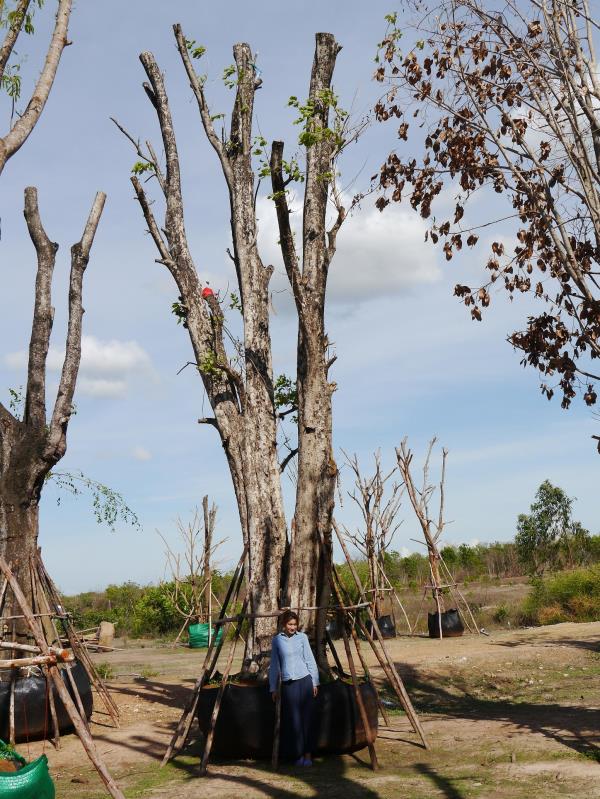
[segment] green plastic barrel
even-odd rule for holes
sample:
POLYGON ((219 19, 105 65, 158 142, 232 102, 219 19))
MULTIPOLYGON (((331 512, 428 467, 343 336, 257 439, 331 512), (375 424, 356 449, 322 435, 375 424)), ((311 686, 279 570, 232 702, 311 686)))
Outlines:
POLYGON ((23 767, 18 772, 0 772, 0 799, 55 799, 55 787, 49 773, 47 758, 45 754, 28 764, 20 755, 0 741, 0 756, 20 763, 23 767))
MULTIPOLYGON (((208 647, 209 627, 209 623, 197 623, 189 626, 189 648, 204 648, 208 647)), ((220 625, 216 636, 218 644, 222 636, 222 625, 220 625)), ((212 637, 214 640, 215 634, 215 629, 213 626, 212 631, 212 637)))

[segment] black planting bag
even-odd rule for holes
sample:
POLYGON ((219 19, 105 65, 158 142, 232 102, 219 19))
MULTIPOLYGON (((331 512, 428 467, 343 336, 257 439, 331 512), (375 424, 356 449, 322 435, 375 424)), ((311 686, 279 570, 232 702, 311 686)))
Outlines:
MULTIPOLYGON (((463 635, 464 631, 464 627, 459 613, 457 609, 451 609, 442 613, 441 619, 442 637, 459 637, 463 635)), ((440 638, 439 623, 439 613, 428 613, 428 630, 430 638, 440 638)))
MULTIPOLYGON (((45 676, 30 676, 16 680, 14 705, 15 711, 15 735, 18 742, 51 738, 53 734, 53 727, 48 698, 48 690, 45 676)), ((3 670, 0 675, 0 739, 9 740, 10 689, 10 670, 3 670)), ((88 675, 81 663, 77 661, 72 668, 71 672, 78 689, 87 720, 92 716, 93 702, 91 686, 88 675)), ((51 689, 53 693, 60 732, 69 732, 73 729, 71 721, 58 694, 50 681, 51 689)), ((61 676, 73 700, 77 705, 71 685, 64 668, 60 668, 61 676)))
MULTIPOLYGON (((211 753, 216 757, 231 759, 269 759, 272 754, 275 717, 275 706, 267 684, 249 685, 238 685, 229 683, 225 689, 216 726, 211 753)), ((352 684, 339 680, 319 686, 314 716, 316 748, 314 754, 340 754, 354 752, 367 746, 367 736, 363 727, 352 684)), ((219 686, 212 685, 201 689, 198 709, 198 719, 200 728, 204 735, 208 734, 211 716, 219 686)), ((375 689, 369 681, 359 684, 372 735, 376 737, 378 726, 378 710, 375 689)))

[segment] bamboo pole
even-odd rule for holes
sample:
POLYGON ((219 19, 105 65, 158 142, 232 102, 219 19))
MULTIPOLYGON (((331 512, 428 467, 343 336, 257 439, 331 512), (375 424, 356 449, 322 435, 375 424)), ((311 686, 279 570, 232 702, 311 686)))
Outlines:
MULTIPOLYGON (((124 795, 117 784, 113 779, 96 749, 93 739, 83 722, 73 701, 64 683, 56 665, 48 665, 48 671, 53 681, 57 692, 69 716, 85 750, 100 776, 113 799, 125 799, 124 795)), ((0 569, 8 580, 14 596, 40 649, 47 652, 47 645, 40 627, 34 616, 20 587, 5 559, 0 554, 0 569)))

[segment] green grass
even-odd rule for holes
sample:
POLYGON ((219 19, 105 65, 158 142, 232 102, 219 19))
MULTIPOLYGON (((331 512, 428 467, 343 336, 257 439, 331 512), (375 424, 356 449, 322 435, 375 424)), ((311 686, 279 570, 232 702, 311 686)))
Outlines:
POLYGON ((564 622, 592 622, 600 619, 600 566, 596 565, 587 569, 578 569, 571 572, 565 572, 534 580, 530 592, 523 605, 524 614, 535 624, 550 624, 564 622))

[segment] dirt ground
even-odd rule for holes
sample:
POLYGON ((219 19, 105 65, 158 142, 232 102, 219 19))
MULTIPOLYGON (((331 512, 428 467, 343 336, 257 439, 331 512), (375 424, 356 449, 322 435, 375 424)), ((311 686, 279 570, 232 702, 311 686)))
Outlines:
MULTIPOLYGON (((197 777, 200 748, 194 737, 185 753, 162 770, 158 765, 198 670, 203 653, 180 648, 136 647, 95 658, 111 666, 114 674, 109 683, 122 715, 122 728, 113 730, 97 699, 92 728, 99 750, 128 798, 159 799, 166 797, 205 797, 209 799, 256 799, 260 797, 366 799, 432 799, 524 799, 543 792, 544 799, 559 797, 600 798, 600 627, 600 623, 569 624, 436 641, 423 638, 400 638, 390 642, 390 650, 419 713, 431 747, 427 751, 420 746, 404 713, 393 711, 389 727, 380 726, 377 747, 380 769, 371 772, 366 749, 354 755, 318 760, 312 769, 282 768, 274 774, 267 762, 212 762, 206 778, 197 777)), ((45 749, 56 784, 58 799, 98 799, 106 795, 77 738, 65 736, 60 751, 39 743, 29 745, 30 757, 45 749)), ((376 681, 382 676, 369 649, 368 660, 376 681)))

